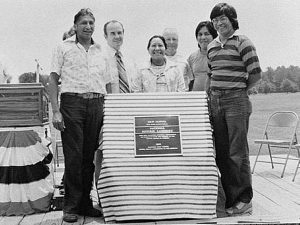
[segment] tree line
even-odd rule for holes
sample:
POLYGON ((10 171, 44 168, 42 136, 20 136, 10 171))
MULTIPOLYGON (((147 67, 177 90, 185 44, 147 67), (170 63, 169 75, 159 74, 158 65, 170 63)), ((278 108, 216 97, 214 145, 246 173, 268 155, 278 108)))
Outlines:
POLYGON ((292 92, 299 92, 300 90, 300 68, 297 66, 292 66, 292 65, 287 68, 283 66, 279 66, 275 69, 268 67, 266 71, 262 73, 262 78, 260 82, 250 91, 253 93, 274 93, 287 92, 285 93, 292 92))
MULTIPOLYGON (((268 67, 266 71, 262 73, 262 78, 260 82, 250 91, 250 94, 263 93, 268 94, 266 93, 293 92, 300 92, 300 68, 297 66, 292 66, 292 65, 287 68, 283 66, 279 66, 275 69, 268 67)), ((31 83, 36 82, 36 73, 31 72, 27 72, 19 76, 19 83, 31 83)), ((49 75, 40 75, 39 79, 42 84, 46 87, 49 80, 49 75)))

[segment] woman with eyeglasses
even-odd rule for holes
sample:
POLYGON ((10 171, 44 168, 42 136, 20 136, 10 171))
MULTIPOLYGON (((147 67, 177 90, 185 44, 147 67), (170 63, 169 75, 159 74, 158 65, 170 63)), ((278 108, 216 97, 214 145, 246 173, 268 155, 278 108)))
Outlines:
POLYGON ((159 35, 154 35, 149 39, 147 47, 150 56, 150 60, 139 70, 139 75, 134 80, 132 88, 134 92, 185 92, 185 87, 183 75, 180 68, 174 63, 166 59, 165 52, 167 47, 165 39, 159 35))
POLYGON ((217 32, 210 21, 203 21, 198 24, 198 25, 195 31, 195 34, 199 49, 191 54, 188 58, 188 63, 191 69, 194 79, 194 81, 192 85, 190 85, 190 91, 203 91, 205 90, 205 86, 207 75, 208 68, 207 63, 207 47, 210 42, 215 38, 217 37, 217 32))

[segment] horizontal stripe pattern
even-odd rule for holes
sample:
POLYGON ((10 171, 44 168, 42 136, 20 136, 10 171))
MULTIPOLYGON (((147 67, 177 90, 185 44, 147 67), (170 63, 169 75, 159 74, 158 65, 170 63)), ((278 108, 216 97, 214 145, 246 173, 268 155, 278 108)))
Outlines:
POLYGON ((231 82, 241 82, 245 83, 246 82, 246 78, 242 77, 238 77, 230 76, 232 77, 224 76, 217 76, 219 75, 212 77, 212 81, 216 81, 231 82))
POLYGON ((261 72, 259 61, 255 48, 251 41, 245 36, 241 35, 234 35, 232 38, 228 39, 224 46, 221 46, 221 44, 215 40, 211 42, 208 48, 208 59, 209 75, 211 78, 211 85, 210 83, 212 89, 226 89, 247 88, 247 79, 249 75, 255 75, 261 72))
POLYGON ((50 174, 48 166, 42 162, 37 163, 33 165, 21 166, 7 166, 9 167, 0 166, 0 183, 9 184, 13 183, 20 184, 28 183, 37 181, 43 179, 49 175, 50 174))
POLYGON ((0 131, 0 146, 5 148, 16 147, 27 147, 33 145, 34 145, 38 142, 41 142, 41 140, 38 135, 38 133, 32 130, 29 130, 25 131, 0 131))
POLYGON ((49 211, 50 203, 54 190, 53 185, 53 178, 46 163, 49 163, 52 159, 50 150, 48 148, 50 141, 45 138, 45 132, 48 127, 28 127, 23 129, 21 128, 14 129, 10 128, 1 129, 0 134, 1 145, 0 146, 0 215, 5 216, 31 214, 37 212, 49 211))
POLYGON ((43 98, 43 90, 44 88, 42 84, 33 83, 23 84, 1 84, 0 91, 0 115, 1 127, 13 127, 41 125, 43 124, 43 109, 44 105, 43 98))
MULTIPOLYGON (((235 51, 230 51, 231 53, 231 55, 215 55, 213 59, 214 60, 222 60, 226 61, 227 60, 234 61, 238 62, 242 60, 241 59, 240 55, 233 55, 236 53, 236 49, 235 51)), ((225 46, 224 49, 227 49, 225 46)), ((222 50, 222 48, 218 49, 221 50, 222 50)))
POLYGON ((47 177, 38 181, 33 182, 25 184, 0 184, 0 201, 1 203, 8 202, 21 202, 34 201, 42 198, 46 196, 50 193, 54 192, 53 184, 52 175, 48 175, 47 177))
POLYGON ((39 142, 34 145, 26 147, 16 147, 6 148, 1 146, 0 149, 0 166, 6 167, 11 166, 21 167, 22 166, 33 165, 44 160, 47 156, 49 153, 49 149, 40 143, 39 142))
POLYGON ((127 94, 126 96, 118 94, 106 95, 105 112, 103 131, 103 159, 100 177, 97 188, 106 222, 133 220, 153 220, 178 219, 184 218, 189 219, 199 219, 212 218, 216 216, 216 204, 218 184, 217 171, 214 157, 212 135, 207 106, 207 98, 204 92, 193 92, 189 93, 163 93, 127 94), (135 141, 134 136, 134 116, 153 116, 155 115, 180 115, 182 151, 183 156, 162 157, 164 156, 136 158, 134 156, 135 141))

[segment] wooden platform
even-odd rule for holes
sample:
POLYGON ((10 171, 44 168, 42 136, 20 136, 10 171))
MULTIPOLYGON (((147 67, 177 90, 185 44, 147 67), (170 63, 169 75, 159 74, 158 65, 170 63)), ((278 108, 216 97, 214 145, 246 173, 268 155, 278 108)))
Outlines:
MULTIPOLYGON (((284 178, 279 178, 282 170, 282 165, 278 165, 272 170, 270 164, 258 163, 253 177, 254 198, 253 199, 253 214, 237 217, 218 218, 210 220, 200 220, 176 221, 172 220, 166 221, 158 221, 150 222, 132 221, 125 224, 145 224, 149 225, 160 224, 300 224, 300 171, 293 183, 292 180, 296 165, 296 161, 290 159, 284 178)), ((62 211, 54 211, 46 213, 25 216, 5 217, 0 217, 0 224, 3 225, 55 225, 70 224, 62 222, 62 211)), ((104 224, 103 218, 80 217, 79 221, 73 224, 79 225, 86 224, 90 225, 104 224)), ((56 175, 56 179, 59 183, 63 168, 60 166, 55 174, 56 175)), ((251 162, 255 161, 253 155, 251 158, 251 162)), ((98 198, 94 197, 95 205, 98 198)), ((261 156, 267 159, 267 156, 261 156)), ((95 190, 93 193, 96 196, 95 190)))

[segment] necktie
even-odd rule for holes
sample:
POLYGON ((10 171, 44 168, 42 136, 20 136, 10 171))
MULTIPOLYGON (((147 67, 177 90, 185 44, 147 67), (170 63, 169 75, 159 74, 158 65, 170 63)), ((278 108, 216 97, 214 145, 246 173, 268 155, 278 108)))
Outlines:
POLYGON ((119 76, 119 83, 120 93, 130 93, 130 91, 126 74, 126 70, 125 69, 124 64, 121 58, 120 53, 118 50, 115 54, 117 63, 117 67, 119 76))

